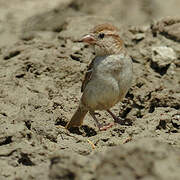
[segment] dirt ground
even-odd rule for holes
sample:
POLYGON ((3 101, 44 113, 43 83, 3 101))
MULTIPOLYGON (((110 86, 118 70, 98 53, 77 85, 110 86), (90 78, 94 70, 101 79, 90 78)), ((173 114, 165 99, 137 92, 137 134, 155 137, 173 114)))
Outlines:
MULTIPOLYGON (((101 0, 97 1, 87 0, 56 0, 52 1, 46 0, 41 1, 31 0, 27 1, 19 0, 0 0, 0 180, 108 180, 136 180, 179 180, 180 174, 180 18, 179 13, 180 1, 176 0, 164 3, 164 0, 153 1, 143 0, 117 0, 109 1, 101 0), (115 113, 126 120, 125 125, 115 125, 106 131, 99 132, 91 117, 87 115, 81 128, 76 128, 69 132, 63 128, 70 119, 77 106, 81 95, 80 90, 82 80, 87 66, 94 55, 92 49, 88 46, 77 41, 95 25, 104 22, 111 22, 119 28, 120 34, 133 61, 133 68, 134 74, 132 86, 123 102, 112 108, 115 113)), ((100 111, 98 115, 99 120, 103 123, 113 122, 112 118, 105 112, 100 111)))

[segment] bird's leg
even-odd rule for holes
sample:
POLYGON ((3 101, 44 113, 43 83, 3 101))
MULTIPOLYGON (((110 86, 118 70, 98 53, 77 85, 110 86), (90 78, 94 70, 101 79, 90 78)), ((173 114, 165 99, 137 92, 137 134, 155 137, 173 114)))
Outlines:
POLYGON ((95 115, 95 112, 93 111, 89 111, 90 114, 95 121, 100 131, 107 130, 109 128, 113 126, 113 124, 107 124, 103 125, 105 124, 100 124, 95 115))
POLYGON ((109 110, 106 111, 113 117, 115 123, 117 123, 123 125, 125 124, 125 122, 122 118, 118 117, 113 113, 109 110))

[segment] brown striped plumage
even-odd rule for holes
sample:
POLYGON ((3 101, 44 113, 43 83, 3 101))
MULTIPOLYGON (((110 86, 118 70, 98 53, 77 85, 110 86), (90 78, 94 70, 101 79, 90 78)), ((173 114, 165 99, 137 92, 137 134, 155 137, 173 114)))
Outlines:
POLYGON ((108 23, 103 23, 105 24, 102 24, 95 26, 92 30, 93 33, 99 33, 99 32, 107 30, 108 31, 118 31, 118 29, 114 26, 108 23))

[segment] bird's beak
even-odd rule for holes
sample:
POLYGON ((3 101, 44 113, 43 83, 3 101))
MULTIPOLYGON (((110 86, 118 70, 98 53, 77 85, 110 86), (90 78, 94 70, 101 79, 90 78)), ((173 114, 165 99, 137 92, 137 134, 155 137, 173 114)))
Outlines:
POLYGON ((96 43, 96 39, 95 38, 92 34, 87 34, 89 35, 86 35, 79 41, 87 43, 92 45, 96 43))

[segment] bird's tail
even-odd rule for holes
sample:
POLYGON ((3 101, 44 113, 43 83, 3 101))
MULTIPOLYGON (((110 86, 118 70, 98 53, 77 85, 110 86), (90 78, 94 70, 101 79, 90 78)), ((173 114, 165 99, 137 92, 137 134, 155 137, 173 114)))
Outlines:
POLYGON ((67 123, 66 128, 66 129, 70 129, 72 127, 78 127, 82 125, 83 121, 84 118, 88 111, 79 107, 74 114, 69 122, 67 123))

